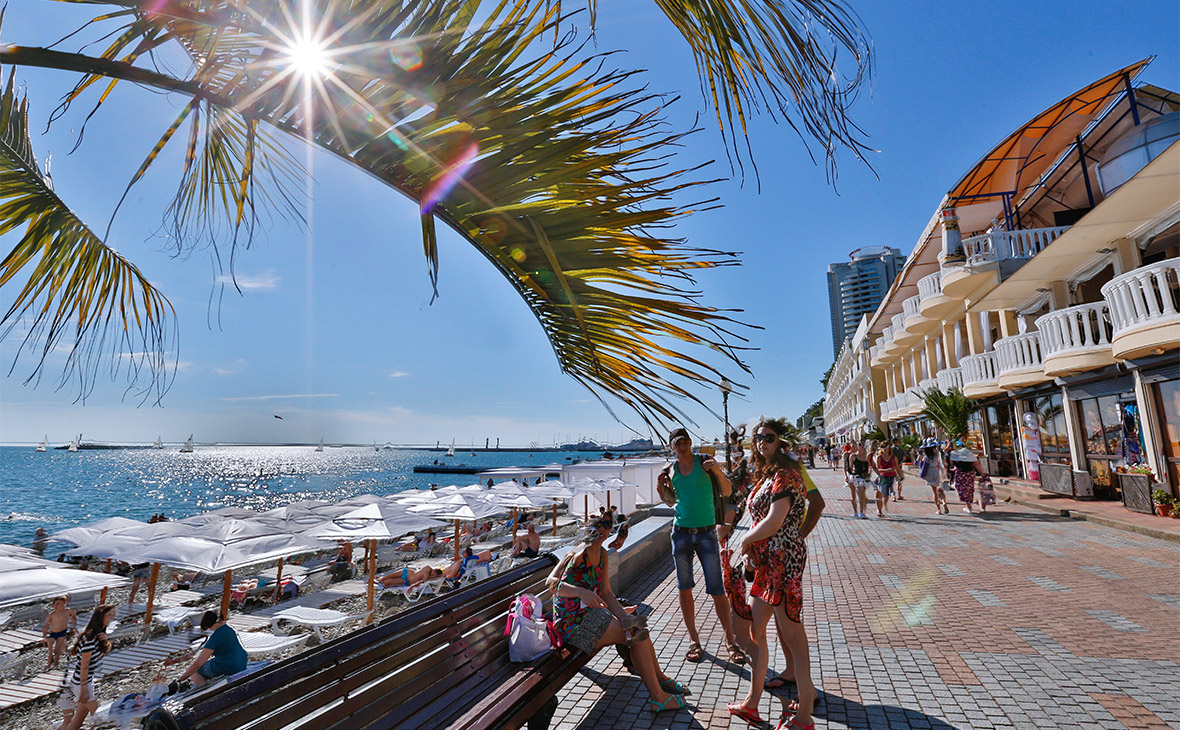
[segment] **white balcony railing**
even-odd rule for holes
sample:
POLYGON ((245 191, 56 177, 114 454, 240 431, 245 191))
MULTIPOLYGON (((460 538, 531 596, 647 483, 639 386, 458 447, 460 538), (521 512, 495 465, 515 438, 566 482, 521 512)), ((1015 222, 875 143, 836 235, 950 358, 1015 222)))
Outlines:
POLYGON ((963 379, 961 367, 943 369, 937 374, 936 381, 939 389, 944 392, 949 392, 952 388, 956 388, 961 391, 963 387, 963 379))
POLYGON ((995 351, 996 373, 998 377, 1005 374, 1033 370, 1039 371, 1043 369, 1043 357, 1039 332, 1030 332, 996 340, 995 351))
POLYGON ((906 299, 903 303, 903 310, 904 318, 907 322, 912 319, 921 319, 922 316, 919 309, 920 299, 920 294, 906 299))
POLYGON ((1050 312, 1036 319, 1036 326, 1041 336, 1041 345, 1045 358, 1075 352, 1109 349, 1112 333, 1112 327, 1107 303, 1103 301, 1075 306, 1050 312))
POLYGON ((925 300, 931 297, 942 295, 941 282, 942 274, 940 270, 935 272, 922 278, 918 281, 919 301, 925 300))
POLYGON ((996 379, 996 361, 994 352, 986 352, 980 354, 962 357, 960 363, 964 388, 975 384, 995 383, 996 379))
POLYGON ((894 338, 895 337, 904 330, 906 316, 904 312, 893 315, 891 319, 891 324, 894 338))
POLYGON ((1118 337, 1122 332, 1143 326, 1175 320, 1180 316, 1180 258, 1173 258, 1137 269, 1112 279, 1100 288, 1109 308, 1114 337, 1118 337))
POLYGON ((929 391, 934 390, 938 388, 938 383, 937 378, 926 378, 926 379, 921 380, 916 391, 920 399, 924 401, 924 394, 929 391))
POLYGON ((883 348, 887 348, 893 341, 893 326, 885 326, 882 330, 882 335, 881 340, 878 344, 883 348))
POLYGON ((1010 231, 994 231, 964 239, 962 244, 967 257, 967 265, 972 267, 994 263, 1001 260, 1025 260, 1030 259, 1046 247, 1069 228, 1067 227, 1055 227, 1051 228, 1029 229, 1010 231))

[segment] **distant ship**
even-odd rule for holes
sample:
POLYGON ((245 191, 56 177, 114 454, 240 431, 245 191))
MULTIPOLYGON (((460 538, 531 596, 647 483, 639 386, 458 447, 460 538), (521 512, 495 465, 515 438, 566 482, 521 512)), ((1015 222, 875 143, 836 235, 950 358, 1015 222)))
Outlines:
POLYGON ((159 450, 163 449, 163 444, 161 439, 159 435, 155 441, 152 445, 152 449, 159 450))
POLYGON ((193 435, 191 433, 190 436, 179 450, 179 453, 194 453, 193 439, 193 435))
POLYGON ((48 448, 48 441, 47 434, 40 444, 36 447, 35 451, 39 453, 47 452, 48 448))

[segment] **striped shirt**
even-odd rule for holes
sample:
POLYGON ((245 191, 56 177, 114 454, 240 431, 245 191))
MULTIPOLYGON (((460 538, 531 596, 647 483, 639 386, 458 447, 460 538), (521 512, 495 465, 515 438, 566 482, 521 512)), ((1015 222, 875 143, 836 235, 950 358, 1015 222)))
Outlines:
POLYGON ((90 656, 87 673, 87 682, 94 682, 101 672, 103 661, 106 655, 101 650, 97 637, 90 637, 82 641, 78 647, 78 656, 66 679, 71 686, 76 687, 81 687, 81 669, 83 655, 89 652, 90 656))

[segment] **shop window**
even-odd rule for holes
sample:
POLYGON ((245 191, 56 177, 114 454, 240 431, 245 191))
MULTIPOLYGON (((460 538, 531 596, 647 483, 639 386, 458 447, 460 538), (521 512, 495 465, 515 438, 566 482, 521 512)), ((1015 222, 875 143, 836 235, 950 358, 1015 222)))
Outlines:
POLYGON ((1079 402, 1079 410, 1081 417, 1083 436, 1086 446, 1085 450, 1088 455, 1108 455, 1100 413, 1096 399, 1087 399, 1079 402))
POLYGON ((991 474, 998 476, 1011 476, 1016 474, 1016 461, 1013 446, 1014 423, 1011 403, 997 404, 985 407, 985 414, 991 445, 991 451, 989 455, 991 463, 991 474))
POLYGON ((967 443, 967 447, 977 452, 983 452, 983 420, 980 411, 973 412, 968 420, 967 443))
POLYGON ((1180 486, 1180 380, 1171 380, 1158 383, 1155 387, 1157 402, 1162 423, 1164 453, 1167 464, 1167 479, 1175 493, 1180 486))
POLYGON ((1107 453, 1113 456, 1119 457, 1123 456, 1122 447, 1122 421, 1120 405, 1117 396, 1105 396, 1097 400, 1102 422, 1102 428, 1107 447, 1107 453))
POLYGON ((1065 424, 1062 395, 1058 394, 1039 397, 1031 401, 1026 401, 1026 407, 1036 413, 1040 430, 1041 463, 1071 464, 1068 436, 1065 424))

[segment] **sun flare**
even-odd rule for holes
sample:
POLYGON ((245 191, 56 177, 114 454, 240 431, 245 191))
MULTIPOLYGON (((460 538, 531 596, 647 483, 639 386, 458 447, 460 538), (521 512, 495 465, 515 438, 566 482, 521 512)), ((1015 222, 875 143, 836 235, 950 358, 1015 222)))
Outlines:
POLYGON ((296 39, 285 51, 285 55, 292 68, 304 77, 311 78, 321 78, 327 75, 330 69, 329 55, 325 46, 313 38, 296 39))

